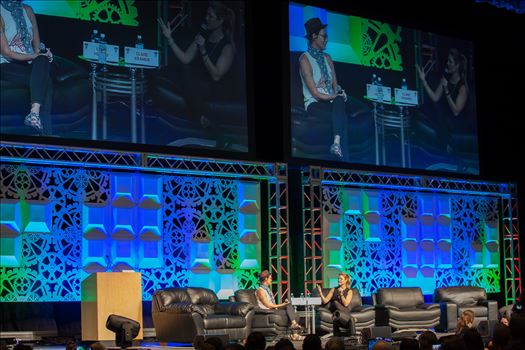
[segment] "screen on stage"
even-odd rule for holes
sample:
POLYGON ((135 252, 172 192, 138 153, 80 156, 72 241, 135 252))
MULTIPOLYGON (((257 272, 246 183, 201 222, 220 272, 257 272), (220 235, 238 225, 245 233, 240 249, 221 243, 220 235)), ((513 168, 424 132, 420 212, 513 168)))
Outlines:
POLYGON ((290 94, 291 112, 291 156, 297 158, 411 169, 479 175, 475 77, 472 42, 400 26, 395 24, 331 11, 326 9, 290 2, 289 7, 290 94))
MULTIPOLYGON (((105 1, 34 0, 21 2, 26 6, 30 6, 35 15, 41 40, 55 55, 50 67, 52 81, 41 97, 33 96, 28 83, 2 73, 1 108, 1 135, 14 138, 20 136, 41 142, 63 140, 93 140, 92 147, 128 147, 139 149, 151 144, 161 149, 198 151, 215 150, 240 153, 251 153, 247 93, 245 1, 105 1), (40 110, 33 110, 34 103, 40 104, 40 110)), ((13 31, 7 31, 9 47, 14 51, 17 44, 16 28, 13 23, 13 31)), ((32 67, 24 62, 13 62, 13 58, 7 57, 2 64, 3 72, 14 65, 32 67)), ((13 10, 2 3, 2 14, 7 24, 11 23, 13 10)))

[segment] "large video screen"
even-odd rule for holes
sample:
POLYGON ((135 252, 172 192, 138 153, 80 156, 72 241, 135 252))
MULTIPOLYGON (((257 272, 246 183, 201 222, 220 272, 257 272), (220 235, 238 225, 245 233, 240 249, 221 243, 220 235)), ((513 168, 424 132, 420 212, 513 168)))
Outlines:
POLYGON ((102 1, 35 0, 21 2, 25 6, 21 12, 15 8, 19 2, 1 2, 1 15, 6 27, 4 39, 10 49, 2 54, 0 133, 7 137, 24 135, 37 140, 88 140, 92 146, 109 145, 157 145, 163 149, 171 147, 175 150, 216 150, 246 153, 250 151, 246 74, 246 1, 174 1, 118 0, 102 1), (39 59, 30 64, 20 53, 41 52, 36 40, 30 12, 34 13, 41 41, 54 55, 52 63, 43 65, 44 74, 31 75, 32 69, 40 66, 39 59), (144 48, 147 52, 135 50, 144 48))
POLYGON ((400 168, 479 175, 475 82, 474 75, 473 46, 471 42, 370 19, 331 11, 322 8, 291 2, 289 6, 290 95, 291 111, 291 157, 400 168))

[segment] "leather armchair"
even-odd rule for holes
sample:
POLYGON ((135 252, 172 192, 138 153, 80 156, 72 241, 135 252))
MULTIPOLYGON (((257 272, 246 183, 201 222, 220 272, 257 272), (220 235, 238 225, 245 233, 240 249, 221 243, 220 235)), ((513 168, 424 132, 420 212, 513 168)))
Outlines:
POLYGON ((240 302, 220 302, 213 291, 205 288, 189 287, 185 288, 173 288, 156 291, 152 297, 152 315, 154 327, 156 331, 157 340, 161 342, 178 342, 191 343, 196 335, 221 334, 227 334, 230 340, 245 339, 251 331, 252 320, 254 312, 251 304, 240 302))
POLYGON ((258 307, 257 299, 255 294, 255 290, 251 289, 235 290, 233 299, 237 302, 244 302, 254 306, 254 314, 252 322, 252 332, 256 331, 260 332, 266 336, 275 336, 285 334, 287 333, 289 326, 288 316, 276 313, 272 310, 262 309, 258 307))
POLYGON ((441 318, 439 326, 439 330, 455 330, 457 325, 458 318, 464 310, 469 310, 473 311, 475 315, 474 326, 483 320, 493 321, 498 320, 498 305, 496 301, 488 301, 485 289, 479 287, 469 286, 458 286, 456 287, 450 287, 436 288, 434 296, 435 302, 440 303, 441 311, 441 318))
POLYGON ((376 295, 377 308, 385 311, 387 315, 388 325, 395 329, 420 328, 430 328, 438 325, 440 318, 440 309, 439 304, 431 303, 425 303, 421 289, 418 287, 403 287, 399 288, 379 288, 376 295))
MULTIPOLYGON (((369 305, 363 305, 362 298, 358 289, 352 288, 353 295, 349 306, 350 314, 353 317, 354 321, 355 330, 359 332, 364 328, 374 326, 375 322, 375 310, 373 306, 369 305)), ((332 332, 333 326, 332 312, 325 306, 320 306, 318 309, 320 322, 319 326, 321 330, 328 332, 332 332)), ((330 288, 323 288, 323 294, 325 295, 329 292, 330 288)), ((318 294, 315 288, 311 296, 317 296, 318 294)), ((344 333, 348 330, 342 329, 340 330, 344 333)))

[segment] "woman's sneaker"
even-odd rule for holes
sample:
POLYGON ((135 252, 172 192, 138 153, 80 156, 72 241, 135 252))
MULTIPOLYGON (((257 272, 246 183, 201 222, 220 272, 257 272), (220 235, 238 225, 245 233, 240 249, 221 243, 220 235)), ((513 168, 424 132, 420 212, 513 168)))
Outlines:
POLYGON ((43 129, 40 117, 35 113, 34 112, 30 112, 24 119, 24 124, 33 128, 39 132, 40 133, 41 133, 43 129))
POLYGON ((333 143, 330 148, 330 153, 342 159, 343 157, 342 150, 340 144, 336 143, 333 143))

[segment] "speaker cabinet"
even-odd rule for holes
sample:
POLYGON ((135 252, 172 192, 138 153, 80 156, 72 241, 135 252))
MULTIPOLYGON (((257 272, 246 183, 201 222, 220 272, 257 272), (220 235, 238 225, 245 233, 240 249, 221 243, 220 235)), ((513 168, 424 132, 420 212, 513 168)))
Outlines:
POLYGON ((370 339, 381 337, 382 338, 392 338, 392 330, 390 326, 376 326, 372 327, 364 328, 361 331, 361 336, 362 334, 363 341, 370 339))

